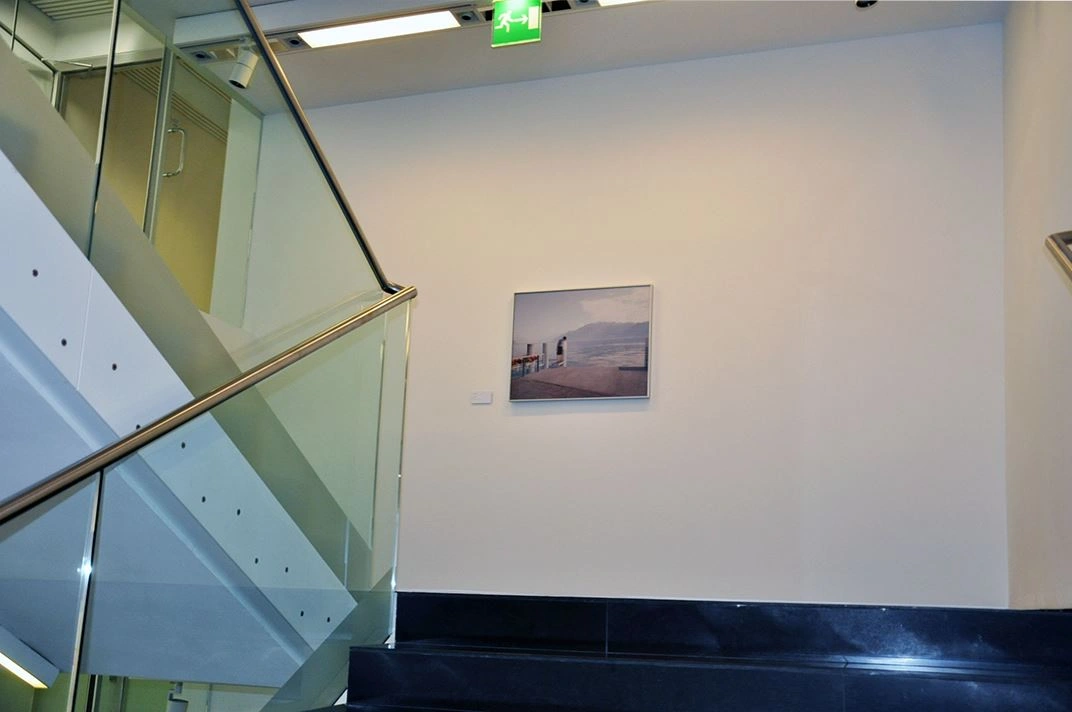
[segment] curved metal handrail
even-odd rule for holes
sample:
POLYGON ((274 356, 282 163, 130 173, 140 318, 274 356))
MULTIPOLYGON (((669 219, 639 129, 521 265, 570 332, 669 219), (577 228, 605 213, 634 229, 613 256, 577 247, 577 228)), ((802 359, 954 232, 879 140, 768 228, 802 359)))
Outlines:
POLYGON ((347 221, 381 289, 390 295, 399 291, 403 288, 388 280, 370 247, 366 241, 352 209, 341 188, 339 180, 327 161, 322 148, 314 135, 309 121, 297 98, 295 93, 250 6, 248 0, 235 0, 241 14, 261 55, 265 60, 272 75, 289 109, 296 119, 300 130, 308 145, 347 221))
POLYGON ((1067 276, 1072 280, 1072 231, 1066 231, 1050 235, 1046 240, 1046 244, 1051 253, 1055 256, 1059 264, 1063 269, 1067 276))
POLYGON ((344 320, 253 368, 201 397, 167 414, 145 427, 71 465, 38 484, 0 503, 0 525, 45 500, 75 485, 222 403, 236 396, 273 375, 416 296, 416 287, 402 288, 359 313, 344 320))

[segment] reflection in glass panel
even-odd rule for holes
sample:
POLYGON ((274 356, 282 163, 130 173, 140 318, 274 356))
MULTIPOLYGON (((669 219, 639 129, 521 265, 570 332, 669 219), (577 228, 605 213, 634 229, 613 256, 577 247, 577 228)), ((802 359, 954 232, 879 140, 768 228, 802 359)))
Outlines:
MULTIPOLYGON (((39 85, 47 96, 56 98, 58 108, 62 108, 60 100, 66 75, 105 65, 111 42, 112 10, 108 3, 36 3, 19 0, 15 30, 16 45, 24 48, 25 54, 22 59, 30 65, 39 85), (36 58, 37 64, 47 67, 49 74, 47 83, 41 66, 33 66, 28 56, 36 58)), ((104 86, 98 85, 94 97, 80 96, 80 105, 91 114, 99 118, 104 86)), ((89 137, 82 142, 90 156, 96 155, 97 127, 95 123, 89 137)))
POLYGON ((145 710, 152 712, 168 712, 173 709, 184 709, 188 712, 256 712, 264 707, 275 692, 273 688, 251 687, 234 685, 179 682, 131 677, 104 676, 96 678, 96 697, 92 712, 138 712, 145 710), (186 702, 184 706, 175 705, 176 702, 186 702))
MULTIPOLYGON (((57 8, 55 17, 47 15, 30 2, 20 2, 14 32, 15 51, 0 53, 0 86, 4 86, 5 100, 0 106, 0 148, 11 160, 82 251, 88 250, 96 179, 95 162, 100 105, 103 98, 99 84, 94 96, 83 98, 84 111, 66 125, 54 109, 62 106, 67 77, 104 64, 110 44, 111 9, 72 19, 63 16, 57 8)), ((6 14, 13 5, 9 0, 0 0, 0 13, 6 14)))
MULTIPOLYGON (((203 312, 212 312, 213 293, 224 183, 227 169, 229 129, 234 101, 223 89, 194 70, 183 61, 177 61, 172 76, 158 194, 150 235, 154 245, 195 306, 203 312)), ((244 291, 244 264, 240 264, 224 283, 244 291)), ((249 219, 247 215, 245 230, 248 235, 249 219)), ((254 135, 259 137, 259 124, 254 135)))
POLYGON ((0 709, 26 711, 65 710, 70 692, 71 672, 75 660, 79 615, 83 606, 85 577, 90 549, 90 524, 95 502, 98 477, 94 477, 0 526, 0 609, 0 652, 18 666, 18 675, 0 669, 0 709))
POLYGON ((12 48, 13 31, 15 19, 16 0, 0 0, 0 44, 9 49, 12 48))
MULTIPOLYGON (((116 40, 117 50, 107 100, 108 112, 101 167, 102 189, 109 199, 120 202, 130 215, 132 225, 140 227, 147 203, 149 186, 148 181, 155 136, 164 49, 163 42, 126 13, 122 12, 116 40)), ((69 112, 75 99, 84 95, 85 99, 76 107, 80 113, 96 112, 91 121, 86 122, 87 129, 98 130, 101 103, 94 98, 104 90, 106 82, 105 69, 100 67, 71 80, 72 87, 67 93, 64 109, 69 112), (86 84, 80 91, 72 85, 86 84)))
POLYGON ((98 138, 104 83, 104 70, 87 69, 63 72, 59 77, 59 111, 88 156, 95 156, 98 138))
POLYGON ((42 60, 42 58, 20 41, 15 41, 13 49, 13 54, 22 64, 42 93, 51 100, 53 89, 53 83, 54 73, 51 67, 42 60))

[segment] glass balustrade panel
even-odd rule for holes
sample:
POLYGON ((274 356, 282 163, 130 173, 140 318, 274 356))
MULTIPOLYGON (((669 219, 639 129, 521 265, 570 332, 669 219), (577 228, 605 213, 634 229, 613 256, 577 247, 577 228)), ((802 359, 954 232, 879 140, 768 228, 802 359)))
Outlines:
MULTIPOLYGON (((168 699, 188 701, 188 712, 310 709, 332 705, 344 687, 349 646, 383 643, 389 632, 392 553, 378 537, 377 521, 393 520, 392 482, 378 489, 378 453, 398 450, 398 441, 385 443, 379 421, 386 402, 383 375, 399 373, 405 324, 400 307, 332 343, 142 449, 106 471, 81 671, 93 677, 100 702, 95 712, 124 712, 135 697, 148 709, 165 709, 168 699), (299 451, 307 466, 268 474, 261 468, 284 451, 299 451), (241 429, 224 427, 226 421, 241 422, 241 429)), ((391 404, 395 418, 401 414, 397 403, 391 404)))
MULTIPOLYGON (((95 476, 0 526, 0 708, 6 712, 66 712, 72 693, 72 675, 86 590, 86 574, 90 571, 91 531, 99 478, 95 476)), ((79 698, 84 704, 88 691, 83 678, 79 687, 79 698)))

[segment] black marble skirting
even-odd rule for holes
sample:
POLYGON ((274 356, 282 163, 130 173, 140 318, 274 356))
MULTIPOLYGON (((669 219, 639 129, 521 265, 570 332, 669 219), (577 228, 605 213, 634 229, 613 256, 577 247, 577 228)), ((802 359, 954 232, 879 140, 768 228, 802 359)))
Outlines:
POLYGON ((895 673, 832 668, 825 669, 640 659, 616 660, 546 654, 486 653, 400 650, 355 650, 350 673, 351 708, 359 710, 394 709, 461 710, 468 712, 878 712, 1065 712, 1072 709, 1072 684, 1068 680, 956 678, 917 672, 895 673))
POLYGON ((351 711, 426 710, 477 712, 828 712, 1072 712, 1072 613, 1061 612, 605 599, 555 598, 402 593, 398 597, 396 649, 353 649, 350 677, 351 711))
POLYGON ((804 664, 903 669, 914 666, 954 672, 962 668, 993 669, 997 672, 1072 677, 1072 611, 1032 611, 811 604, 752 603, 632 599, 593 599, 416 593, 398 593, 396 638, 400 646, 593 654, 609 656, 660 656, 782 661, 804 664))

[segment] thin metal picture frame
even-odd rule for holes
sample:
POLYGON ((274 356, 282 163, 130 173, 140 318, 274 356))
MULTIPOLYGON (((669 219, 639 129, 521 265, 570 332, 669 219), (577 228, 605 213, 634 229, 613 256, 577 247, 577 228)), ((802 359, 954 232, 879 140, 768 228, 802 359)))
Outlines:
POLYGON ((651 397, 651 351, 654 293, 653 284, 630 285, 520 292, 514 294, 510 371, 510 402, 646 399, 651 397))

